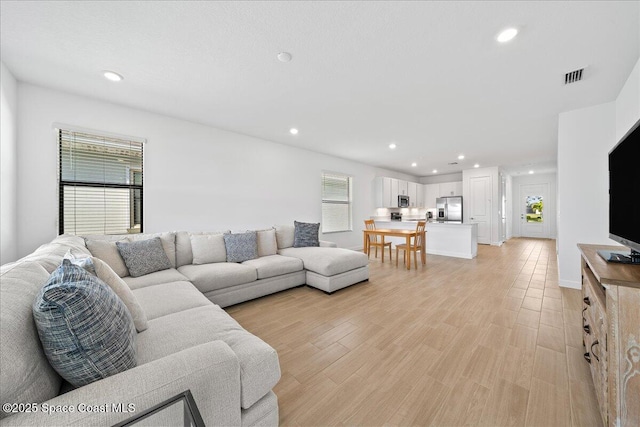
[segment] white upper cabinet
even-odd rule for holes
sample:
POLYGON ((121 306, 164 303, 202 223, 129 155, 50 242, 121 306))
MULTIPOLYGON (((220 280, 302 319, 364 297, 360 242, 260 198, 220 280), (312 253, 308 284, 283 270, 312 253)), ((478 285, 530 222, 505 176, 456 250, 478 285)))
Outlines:
POLYGON ((429 208, 436 208, 436 199, 440 197, 462 196, 462 181, 458 182, 454 182, 434 184, 424 184, 424 207, 429 208))
POLYGON ((385 177, 377 177, 375 180, 375 198, 377 207, 384 208, 397 207, 397 181, 391 178, 385 177), (394 191, 394 185, 393 181, 395 181, 395 194, 394 191))
POLYGON ((439 197, 443 197, 460 196, 462 195, 462 181, 458 182, 440 183, 439 186, 439 197))
POLYGON ((424 187, 425 199, 424 203, 426 208, 433 209, 431 208, 436 208, 436 199, 440 196, 440 192, 439 188, 440 184, 425 184, 424 187))
POLYGON ((424 185, 413 182, 386 177, 376 177, 374 187, 375 185, 374 195, 376 203, 376 207, 381 208, 398 208, 398 195, 404 195, 409 196, 410 207, 426 207, 425 200, 424 185))
POLYGON ((418 184, 413 182, 407 182, 407 194, 409 198, 410 207, 418 207, 418 184))

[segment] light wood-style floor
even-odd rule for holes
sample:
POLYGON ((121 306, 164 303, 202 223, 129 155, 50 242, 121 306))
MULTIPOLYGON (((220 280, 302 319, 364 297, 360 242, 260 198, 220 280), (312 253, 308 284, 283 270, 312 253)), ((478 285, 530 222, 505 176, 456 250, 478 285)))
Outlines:
POLYGON ((580 291, 559 287, 554 240, 511 239, 501 247, 480 245, 477 259, 469 260, 427 255, 427 265, 409 271, 392 263, 371 259, 370 280, 329 295, 311 288, 297 288, 228 308, 228 312, 247 329, 263 339, 278 351, 283 376, 274 391, 278 394, 281 425, 424 425, 447 426, 477 425, 494 426, 601 426, 588 365, 583 358, 580 291))

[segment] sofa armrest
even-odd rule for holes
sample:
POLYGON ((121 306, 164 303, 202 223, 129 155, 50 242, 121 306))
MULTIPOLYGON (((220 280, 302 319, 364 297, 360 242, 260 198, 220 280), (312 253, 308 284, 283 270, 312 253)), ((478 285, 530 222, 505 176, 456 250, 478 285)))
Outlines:
POLYGON ((319 242, 319 246, 322 247, 337 247, 337 244, 333 242, 326 241, 320 240, 319 242))
POLYGON ((221 341, 215 341, 193 347, 95 382, 58 396, 37 406, 39 409, 37 413, 18 413, 0 420, 1 426, 66 425, 112 425, 127 419, 186 390, 190 390, 206 425, 241 425, 240 388, 240 367, 236 356, 227 344, 221 341), (74 412, 57 412, 50 414, 42 411, 61 409, 65 407, 74 412))

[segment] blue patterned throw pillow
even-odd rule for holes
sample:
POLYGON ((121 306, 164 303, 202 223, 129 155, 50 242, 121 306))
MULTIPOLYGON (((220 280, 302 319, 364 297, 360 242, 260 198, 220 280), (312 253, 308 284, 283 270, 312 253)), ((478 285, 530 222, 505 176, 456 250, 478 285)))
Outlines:
POLYGON ((108 377, 136 366, 135 338, 136 333, 133 321, 127 308, 117 295, 100 279, 66 259, 52 274, 35 299, 33 306, 33 315, 45 355, 55 370, 70 383, 77 387, 108 377))
POLYGON ((226 234, 223 235, 226 250, 227 262, 242 262, 253 259, 258 258, 257 239, 257 233, 254 231, 244 233, 226 234))
POLYGON ((302 247, 319 247, 319 240, 318 236, 320 223, 306 223, 294 221, 294 242, 293 247, 297 248, 302 247))
POLYGON ((162 245, 162 241, 158 236, 150 239, 131 242, 116 241, 116 246, 128 269, 131 277, 138 277, 155 272, 172 268, 170 261, 162 245))

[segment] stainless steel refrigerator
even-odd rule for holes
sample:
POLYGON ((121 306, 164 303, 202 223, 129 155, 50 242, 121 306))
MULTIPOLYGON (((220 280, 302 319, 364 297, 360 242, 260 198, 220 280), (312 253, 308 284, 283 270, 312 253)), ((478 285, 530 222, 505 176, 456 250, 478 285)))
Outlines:
POLYGON ((453 197, 447 197, 437 198, 436 201, 437 212, 436 217, 436 221, 445 222, 462 222, 462 196, 457 196, 453 197))

